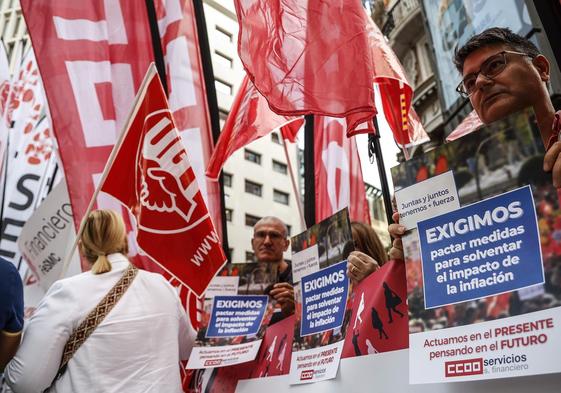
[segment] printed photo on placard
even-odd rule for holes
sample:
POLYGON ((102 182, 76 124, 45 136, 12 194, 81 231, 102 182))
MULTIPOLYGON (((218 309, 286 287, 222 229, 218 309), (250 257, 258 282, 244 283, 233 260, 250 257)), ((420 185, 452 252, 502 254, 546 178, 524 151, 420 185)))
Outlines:
POLYGON ((295 283, 299 282, 302 276, 309 274, 346 259, 350 252, 354 250, 348 210, 349 209, 345 208, 324 220, 312 226, 305 231, 292 237, 291 239, 293 282, 295 283))
POLYGON ((498 378, 561 371, 554 347, 561 339, 561 282, 561 213, 558 191, 553 187, 551 174, 543 171, 544 148, 532 111, 527 110, 490 125, 393 168, 392 173, 400 221, 409 229, 403 239, 406 268, 409 313, 410 353, 410 379, 411 383, 423 383, 498 378), (508 366, 494 359, 512 356, 508 366))

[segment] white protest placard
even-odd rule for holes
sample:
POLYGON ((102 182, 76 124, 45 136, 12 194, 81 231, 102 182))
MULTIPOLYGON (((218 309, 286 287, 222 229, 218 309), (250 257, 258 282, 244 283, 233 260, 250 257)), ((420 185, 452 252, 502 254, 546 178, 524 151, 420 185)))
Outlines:
POLYGON ((303 250, 292 255, 292 263, 293 283, 299 283, 302 277, 315 272, 319 271, 320 267, 319 262, 318 246, 319 245, 315 244, 303 250))
POLYGON ((429 218, 435 216, 453 211, 460 207, 459 199, 452 170, 442 174, 420 182, 395 192, 396 201, 398 206, 400 224, 404 225, 409 230, 415 228, 418 222, 429 218))
MULTIPOLYGON (((25 224, 18 239, 18 246, 25 259, 39 281, 40 286, 46 291, 54 282, 59 279, 64 258, 70 251, 75 239, 76 235, 73 223, 72 212, 65 181, 61 181, 51 192, 25 224)), ((66 276, 71 276, 81 272, 79 255, 75 252, 66 276)))
POLYGON ((239 281, 240 277, 238 276, 215 276, 207 288, 205 292, 205 299, 211 299, 217 296, 233 296, 238 294, 239 281))

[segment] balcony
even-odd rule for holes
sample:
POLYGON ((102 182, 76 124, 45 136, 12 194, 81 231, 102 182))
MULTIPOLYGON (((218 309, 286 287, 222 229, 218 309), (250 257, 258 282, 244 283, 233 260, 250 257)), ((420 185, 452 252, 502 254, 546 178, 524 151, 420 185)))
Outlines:
POLYGON ((400 49, 424 33, 424 28, 421 13, 421 6, 419 0, 398 0, 392 8, 388 12, 386 16, 386 20, 382 28, 382 33, 389 38, 391 44, 398 56, 402 55, 400 49))

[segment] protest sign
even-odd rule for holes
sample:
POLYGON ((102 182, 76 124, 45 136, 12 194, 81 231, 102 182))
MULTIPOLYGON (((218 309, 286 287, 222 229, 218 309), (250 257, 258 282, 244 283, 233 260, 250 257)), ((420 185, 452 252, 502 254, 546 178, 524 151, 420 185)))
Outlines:
MULTIPOLYGON (((43 290, 47 291, 53 282, 59 279, 64 258, 69 252, 75 240, 76 235, 73 223, 73 216, 65 181, 63 180, 56 186, 27 221, 22 230, 18 239, 18 245, 24 258, 33 272, 43 290)), ((80 262, 78 254, 74 253, 66 276, 71 276, 81 272, 80 262)))
MULTIPOLYGON (((187 365, 187 369, 201 369, 223 367, 253 361, 258 353, 266 327, 275 312, 274 306, 269 300, 267 294, 277 277, 277 269, 273 264, 263 263, 245 263, 243 264, 227 264, 210 283, 209 290, 205 293, 206 297, 202 314, 201 326, 198 332, 196 343, 187 365)), ((209 373, 195 372, 190 375, 190 379, 200 379, 209 373)))
POLYGON ((400 190, 396 191, 395 195, 399 213, 399 218, 400 224, 404 225, 407 229, 411 229, 415 228, 417 222, 431 217, 458 209, 460 207, 452 170, 410 186, 405 190, 400 190))
MULTIPOLYGON (((423 196, 416 191, 421 184, 452 174, 454 187, 447 196, 458 196, 459 207, 447 206, 444 212, 429 206, 422 216, 411 215, 413 222, 403 239, 406 267, 410 341, 410 382, 414 384, 490 379, 557 372, 561 371, 557 348, 561 341, 561 224, 561 213, 558 192, 552 185, 551 174, 543 172, 543 145, 530 111, 524 111, 404 163, 392 170, 396 193, 405 199, 414 200, 423 196)), ((399 204, 401 214, 412 206, 399 204)))
POLYGON ((544 279, 535 208, 530 187, 527 186, 456 210, 450 213, 425 220, 418 223, 423 270, 425 303, 425 308, 433 308, 502 293, 543 283, 544 279))
POLYGON ((209 324, 206 333, 206 338, 217 338, 247 335, 253 335, 257 334, 263 318, 267 305, 268 298, 266 295, 256 296, 249 296, 215 296, 209 324))
POLYGON ((345 261, 303 277, 301 282, 302 294, 302 314, 306 317, 301 319, 301 324, 300 335, 303 336, 319 333, 332 329, 340 328, 342 326, 345 309, 344 305, 348 294, 348 279, 346 274, 347 262, 345 261))
POLYGON ((290 372, 290 384, 310 383, 334 378, 337 373, 345 336, 344 321, 348 297, 347 256, 354 249, 347 209, 344 209, 300 234, 292 238, 293 264, 293 276, 295 284, 300 280, 300 285, 294 286, 296 323, 295 327, 290 372))

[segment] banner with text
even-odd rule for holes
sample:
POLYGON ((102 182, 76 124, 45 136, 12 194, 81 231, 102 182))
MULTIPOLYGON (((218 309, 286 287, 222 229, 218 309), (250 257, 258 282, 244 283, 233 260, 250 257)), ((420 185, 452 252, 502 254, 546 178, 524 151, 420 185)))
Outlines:
MULTIPOLYGON (((55 280, 59 280, 64 259, 69 253, 75 240, 76 235, 73 223, 73 216, 65 181, 63 180, 53 189, 25 224, 18 239, 18 245, 24 258, 37 278, 40 285, 46 292, 55 280)), ((78 253, 74 253, 67 272, 66 277, 81 273, 80 261, 78 253)))

